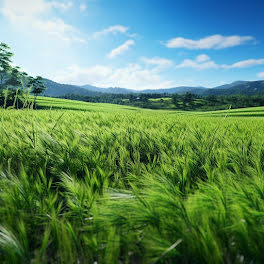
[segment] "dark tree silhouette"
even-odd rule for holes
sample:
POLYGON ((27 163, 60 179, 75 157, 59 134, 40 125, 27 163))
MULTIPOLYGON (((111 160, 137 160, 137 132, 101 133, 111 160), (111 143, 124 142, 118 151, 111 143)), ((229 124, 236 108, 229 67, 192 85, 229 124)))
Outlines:
POLYGON ((7 78, 8 73, 9 73, 12 68, 10 64, 12 62, 11 59, 12 55, 13 57, 13 53, 10 52, 10 48, 7 44, 3 43, 0 43, 0 87, 3 86, 4 83, 7 78))
POLYGON ((15 87, 19 86, 21 83, 21 79, 22 75, 19 70, 21 68, 17 67, 15 67, 11 69, 11 73, 9 78, 6 80, 5 85, 10 86, 8 85, 15 87))
POLYGON ((172 97, 172 101, 176 108, 180 107, 179 106, 179 102, 181 98, 181 96, 177 94, 173 94, 172 97))
POLYGON ((29 86, 31 90, 31 94, 32 92, 34 96, 34 106, 36 109, 36 99, 38 95, 42 94, 45 90, 46 88, 43 82, 44 82, 43 78, 41 76, 37 76, 36 78, 31 77, 27 78, 29 79, 28 86, 29 86))

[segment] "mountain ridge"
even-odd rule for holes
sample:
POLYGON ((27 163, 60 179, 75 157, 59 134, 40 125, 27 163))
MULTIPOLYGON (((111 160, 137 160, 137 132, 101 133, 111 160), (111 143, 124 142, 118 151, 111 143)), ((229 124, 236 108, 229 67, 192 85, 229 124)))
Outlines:
POLYGON ((195 94, 204 96, 209 95, 231 95, 238 94, 251 95, 255 94, 264 93, 264 80, 254 81, 236 81, 231 83, 218 86, 211 88, 199 86, 183 86, 168 88, 139 90, 131 89, 116 87, 102 88, 90 85, 82 85, 82 86, 58 83, 48 79, 44 79, 47 90, 45 91, 45 95, 50 96, 62 96, 68 94, 72 94, 90 96, 97 96, 101 95, 105 93, 116 94, 142 94, 146 93, 153 94, 161 94, 166 93, 171 94, 175 93, 182 94, 189 92, 195 94))

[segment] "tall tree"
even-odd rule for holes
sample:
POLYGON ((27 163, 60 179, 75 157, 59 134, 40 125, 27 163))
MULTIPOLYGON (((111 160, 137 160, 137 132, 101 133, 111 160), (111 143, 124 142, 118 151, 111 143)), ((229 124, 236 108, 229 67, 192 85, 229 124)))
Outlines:
POLYGON ((11 73, 9 78, 6 80, 5 84, 8 85, 15 87, 19 86, 21 83, 22 74, 21 73, 19 70, 21 68, 17 67, 15 67, 11 69, 11 73))
POLYGON ((31 93, 33 93, 34 97, 34 105, 36 109, 36 100, 37 96, 41 94, 45 91, 46 87, 44 84, 44 81, 42 77, 40 76, 35 77, 37 78, 29 77, 29 80, 28 85, 31 89, 31 93))
POLYGON ((173 94, 172 97, 172 101, 176 108, 180 107, 179 106, 179 103, 181 96, 177 94, 173 94))
POLYGON ((10 48, 7 44, 3 43, 0 43, 0 86, 2 86, 6 79, 8 74, 12 68, 10 64, 12 62, 11 60, 12 55, 13 57, 13 53, 10 52, 10 48))
POLYGON ((186 92, 183 97, 183 105, 185 108, 187 102, 189 105, 190 106, 192 106, 193 99, 195 98, 195 95, 189 92, 186 92))

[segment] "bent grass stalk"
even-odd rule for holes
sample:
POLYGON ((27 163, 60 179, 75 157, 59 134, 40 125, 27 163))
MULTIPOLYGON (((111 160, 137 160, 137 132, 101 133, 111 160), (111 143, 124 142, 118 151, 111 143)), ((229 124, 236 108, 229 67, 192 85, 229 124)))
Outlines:
MULTIPOLYGON (((264 153, 263 117, 238 117, 239 110, 229 110, 228 118, 223 118, 227 112, 196 114, 187 114, 162 111, 155 111, 102 104, 88 104, 71 101, 40 97, 37 101, 48 110, 6 111, 1 108, 0 146, 0 262, 5 263, 186 263, 263 263, 264 237, 264 167, 263 163, 264 153), (62 107, 75 110, 55 110, 62 107)), ((30 97, 25 97, 24 108, 29 106, 30 97)), ((261 113, 264 108, 252 109, 252 113, 261 113)))

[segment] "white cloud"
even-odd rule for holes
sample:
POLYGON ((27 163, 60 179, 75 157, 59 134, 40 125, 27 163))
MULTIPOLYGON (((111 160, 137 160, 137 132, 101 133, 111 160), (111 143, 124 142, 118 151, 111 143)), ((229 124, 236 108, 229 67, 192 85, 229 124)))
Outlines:
POLYGON ((63 11, 70 9, 72 6, 73 8, 73 3, 71 2, 62 2, 52 1, 48 3, 50 6, 60 10, 63 11))
MULTIPOLYGON (((176 83, 172 80, 164 79, 162 76, 162 67, 169 67, 173 65, 172 61, 162 58, 155 57, 153 58, 148 58, 144 57, 140 59, 142 63, 129 64, 124 67, 115 68, 111 66, 99 65, 88 67, 81 67, 77 65, 73 65, 63 70, 57 72, 52 76, 49 77, 58 82, 79 85, 90 84, 99 87, 120 87, 140 90, 145 89, 152 89, 176 87, 184 83, 176 83)), ((188 59, 184 60, 181 64, 175 66, 175 68, 193 68, 198 70, 213 69, 222 69, 226 67, 226 65, 216 64, 207 54, 202 54, 193 59, 194 60, 188 59)), ((264 72, 258 74, 259 79, 260 78, 264 77, 264 72)), ((239 62, 231 65, 240 65, 239 62)))
POLYGON ((264 64, 264 59, 250 59, 236 62, 236 63, 230 65, 224 64, 218 64, 213 61, 209 56, 205 54, 202 54, 197 56, 194 60, 190 59, 185 59, 183 62, 176 66, 176 68, 193 68, 198 70, 211 69, 220 69, 218 68, 225 69, 240 68, 244 68, 251 67, 264 64))
POLYGON ((253 40, 255 39, 251 36, 240 36, 236 35, 232 36, 213 35, 198 40, 186 39, 181 37, 175 38, 170 40, 165 43, 166 47, 171 48, 177 48, 196 49, 223 49, 225 48, 237 46, 248 42, 253 40))
POLYGON ((71 66, 66 69, 55 74, 53 79, 58 82, 75 84, 80 85, 88 84, 100 87, 120 87, 134 89, 152 89, 173 87, 175 84, 172 80, 165 80, 160 76, 158 72, 152 69, 147 69, 143 67, 139 64, 129 64, 125 67, 121 68, 113 68, 109 66, 98 65, 86 68, 82 68, 76 65, 71 66))
POLYGON ((27 31, 34 29, 38 31, 41 31, 46 34, 54 35, 61 40, 69 42, 86 42, 81 33, 74 27, 66 23, 61 19, 55 16, 50 16, 49 20, 42 17, 50 15, 52 8, 61 9, 59 10, 63 11, 73 6, 72 2, 60 2, 54 1, 50 2, 43 0, 4 0, 2 7, 0 11, 6 18, 10 20, 14 27, 18 28, 22 28, 27 31))
POLYGON ((79 31, 72 26, 68 24, 67 24, 62 20, 58 18, 55 19, 46 21, 38 20, 36 20, 34 25, 31 25, 34 27, 39 30, 46 32, 48 32, 48 34, 53 35, 62 40, 67 41, 71 41, 83 43, 87 42, 82 38, 78 37, 79 31))
POLYGON ((93 35, 94 38, 96 38, 109 34, 113 34, 115 35, 119 33, 123 34, 128 33, 126 32, 130 29, 129 28, 122 25, 114 25, 102 30, 103 31, 95 32, 93 35))
POLYGON ((256 75, 260 78, 264 78, 264 72, 261 72, 256 75))
POLYGON ((81 12, 84 12, 87 8, 88 7, 84 4, 80 4, 80 6, 79 7, 81 12))
POLYGON ((72 65, 67 68, 67 69, 57 72, 54 78, 54 80, 59 82, 72 84, 81 85, 86 84, 97 85, 97 84, 102 82, 111 75, 112 71, 113 70, 109 67, 101 65, 96 65, 92 67, 84 68, 80 67, 77 65, 72 65))
POLYGON ((118 55, 122 54, 129 49, 129 47, 135 44, 135 41, 133 40, 127 40, 126 42, 116 48, 111 51, 108 55, 109 58, 113 58, 117 56, 118 55))
POLYGON ((196 58, 196 61, 199 62, 204 62, 210 60, 210 57, 209 56, 205 54, 200 54, 202 55, 198 55, 196 58))
POLYGON ((165 58, 161 58, 157 57, 151 58, 142 57, 141 60, 146 64, 150 65, 154 65, 160 68, 165 68, 169 67, 173 65, 173 61, 165 58))
POLYGON ((249 60, 245 60, 237 62, 231 65, 222 65, 222 67, 227 69, 232 68, 244 68, 260 65, 264 64, 264 59, 247 59, 249 60))
POLYGON ((25 1, 17 0, 4 0, 2 5, 1 12, 4 15, 13 22, 21 22, 32 18, 33 17, 40 15, 49 9, 50 5, 46 2, 42 0, 23 0, 25 1))
POLYGON ((200 70, 208 69, 212 68, 216 69, 219 68, 219 65, 218 65, 213 61, 211 59, 208 55, 204 54, 202 54, 198 56, 193 60, 189 59, 185 59, 182 63, 176 66, 176 68, 192 68, 200 70))

